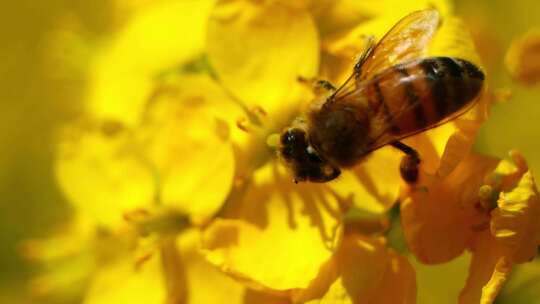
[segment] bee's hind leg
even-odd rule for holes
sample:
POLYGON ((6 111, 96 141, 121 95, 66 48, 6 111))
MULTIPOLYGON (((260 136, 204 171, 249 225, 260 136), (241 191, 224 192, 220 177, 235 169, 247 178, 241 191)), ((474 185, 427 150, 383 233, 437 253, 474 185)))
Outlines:
POLYGON ((420 159, 419 155, 417 151, 411 147, 399 141, 396 141, 391 143, 392 146, 400 150, 406 154, 401 161, 400 166, 400 172, 401 176, 407 183, 411 184, 415 184, 418 180, 420 159))

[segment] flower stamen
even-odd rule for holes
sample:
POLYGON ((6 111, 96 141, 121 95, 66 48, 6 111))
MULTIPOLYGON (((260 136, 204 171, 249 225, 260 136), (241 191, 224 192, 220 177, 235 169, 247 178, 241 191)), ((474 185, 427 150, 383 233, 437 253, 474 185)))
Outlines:
POLYGON ((250 133, 250 123, 246 117, 241 117, 236 120, 236 124, 237 128, 247 133, 250 133))
POLYGON ((478 195, 479 200, 478 203, 478 208, 485 212, 489 212, 497 207, 497 198, 498 196, 497 191, 495 191, 491 185, 483 185, 479 188, 478 195))
POLYGON ((268 115, 268 114, 261 106, 257 105, 256 105, 249 111, 253 114, 260 117, 263 116, 263 117, 268 115))

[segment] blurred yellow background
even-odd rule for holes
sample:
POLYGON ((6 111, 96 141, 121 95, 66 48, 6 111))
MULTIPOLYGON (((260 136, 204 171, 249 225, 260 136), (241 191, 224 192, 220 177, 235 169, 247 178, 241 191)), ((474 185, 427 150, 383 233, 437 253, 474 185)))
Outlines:
POLYGON ((69 66, 63 63, 63 58, 78 58, 85 60, 82 49, 50 49, 51 39, 56 39, 54 35, 70 24, 71 20, 77 21, 71 25, 84 28, 85 38, 90 41, 113 31, 118 18, 113 15, 115 9, 112 1, 30 1, 3 1, 0 5, 0 35, 1 39, 0 58, 0 99, 4 108, 0 114, 0 164, 1 168, 0 190, 0 303, 11 303, 19 297, 24 287, 22 283, 30 276, 32 270, 22 260, 18 251, 19 242, 26 238, 45 235, 52 225, 69 217, 70 211, 56 184, 52 170, 55 128, 80 111, 82 97, 85 93, 84 61, 69 66))
MULTIPOLYGON (((152 1, 72 1, 60 0, 38 1, 21 0, 17 1, 2 1, 0 12, 0 97, 3 107, 0 116, 0 164, 2 168, 0 182, 0 303, 26 303, 24 284, 32 273, 32 269, 19 255, 20 240, 46 235, 52 226, 70 217, 70 210, 55 181, 52 168, 55 132, 59 126, 82 111, 86 87, 85 66, 93 47, 114 33, 135 7, 152 1), (71 43, 55 43, 63 39, 72 39, 71 43), (83 36, 69 35, 75 31, 83 36)), ((523 152, 537 177, 540 173, 540 128, 535 124, 540 116, 540 88, 529 88, 513 83, 504 68, 503 58, 511 40, 535 26, 540 26, 540 2, 532 0, 515 1, 503 0, 461 1, 456 2, 456 12, 471 26, 488 69, 492 88, 512 88, 512 98, 509 102, 494 106, 491 117, 483 128, 477 143, 478 150, 504 158, 508 150, 516 148, 523 152)))

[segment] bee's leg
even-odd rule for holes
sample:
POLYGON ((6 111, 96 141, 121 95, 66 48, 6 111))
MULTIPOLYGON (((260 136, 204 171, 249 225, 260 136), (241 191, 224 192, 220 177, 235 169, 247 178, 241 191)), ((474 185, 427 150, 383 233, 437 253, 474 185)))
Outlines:
POLYGON ((323 90, 331 91, 335 91, 336 89, 336 87, 330 82, 326 80, 320 79, 316 81, 315 86, 315 87, 325 89, 323 90))
POLYGON ((400 166, 400 173, 402 177, 407 183, 412 184, 416 183, 418 179, 420 159, 419 155, 417 151, 411 147, 399 141, 396 141, 391 143, 392 146, 400 150, 406 154, 401 161, 400 166))
POLYGON ((326 80, 315 78, 307 78, 300 76, 297 78, 300 83, 310 86, 315 94, 320 94, 328 92, 332 92, 336 90, 336 88, 333 84, 326 80))
POLYGON ((368 59, 372 52, 375 46, 375 41, 374 36, 369 35, 371 36, 366 36, 364 37, 365 41, 365 47, 361 54, 358 57, 354 66, 354 68, 353 72, 356 77, 359 77, 361 73, 361 69, 366 60, 368 59))

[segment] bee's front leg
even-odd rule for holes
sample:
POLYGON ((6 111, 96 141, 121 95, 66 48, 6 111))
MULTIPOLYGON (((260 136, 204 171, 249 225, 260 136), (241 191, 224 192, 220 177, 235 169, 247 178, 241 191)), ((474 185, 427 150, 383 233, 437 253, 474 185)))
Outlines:
POLYGON ((401 161, 400 166, 400 172, 401 176, 407 183, 411 184, 415 184, 418 180, 420 159, 419 155, 417 151, 411 147, 399 141, 394 141, 396 142, 391 143, 392 146, 400 150, 406 154, 401 161))
POLYGON ((330 92, 335 92, 336 88, 333 84, 326 80, 315 78, 307 78, 300 76, 296 79, 302 84, 304 84, 310 87, 313 91, 317 95, 330 92))

